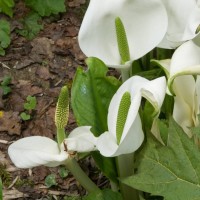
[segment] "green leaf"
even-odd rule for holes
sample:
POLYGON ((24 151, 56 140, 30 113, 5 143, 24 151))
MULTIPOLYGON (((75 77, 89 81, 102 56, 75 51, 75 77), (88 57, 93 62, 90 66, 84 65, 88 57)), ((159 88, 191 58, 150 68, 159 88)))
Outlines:
POLYGON ((65 0, 33 0, 25 0, 26 5, 33 9, 34 10, 39 13, 40 16, 50 16, 52 14, 58 14, 60 12, 64 12, 66 11, 65 4, 65 0))
POLYGON ((200 153, 198 149, 193 142, 184 132, 177 124, 173 119, 171 119, 169 125, 168 141, 167 146, 163 146, 155 140, 149 135, 146 146, 142 151, 140 157, 138 168, 138 173, 133 176, 123 179, 122 182, 134 188, 148 192, 154 195, 159 195, 163 196, 167 200, 200 200, 200 153))
POLYGON ((72 88, 72 108, 77 121, 78 125, 82 126, 85 125, 90 125, 96 136, 98 136, 107 130, 107 116, 109 104, 112 97, 119 87, 121 83, 115 78, 110 76, 106 76, 108 69, 104 63, 100 60, 96 58, 88 58, 86 62, 88 66, 88 70, 83 72, 83 69, 79 67, 77 70, 73 83, 72 88))
MULTIPOLYGON (((83 69, 79 67, 77 70, 73 83, 72 88, 71 100, 72 104, 73 112, 79 126, 83 126, 85 125, 92 126, 92 130, 95 135, 98 136, 107 130, 108 130, 107 125, 107 119, 108 107, 111 99, 114 94, 119 87, 121 83, 115 78, 110 76, 106 76, 108 69, 102 61, 96 58, 89 58, 86 60, 89 69, 87 71, 83 71, 83 69)), ((107 177, 114 179, 116 178, 116 173, 115 162, 113 158, 105 158, 100 155, 99 152, 93 152, 92 154, 97 164, 107 177)))
POLYGON ((121 194, 117 192, 113 192, 113 191, 109 189, 105 189, 99 192, 100 191, 98 191, 91 193, 87 196, 82 199, 84 200, 122 200, 122 198, 121 194))
POLYGON ((66 178, 68 176, 69 172, 65 167, 60 167, 58 172, 59 172, 60 177, 62 178, 66 178))
POLYGON ((55 174, 52 174, 48 175, 45 179, 45 185, 49 188, 53 186, 56 186, 57 185, 56 178, 55 174))
POLYGON ((12 80, 10 76, 5 76, 2 81, 1 84, 3 86, 7 86, 11 83, 11 79, 12 80))
POLYGON ((5 55, 5 50, 3 50, 9 46, 11 41, 10 36, 10 25, 8 21, 4 20, 0 20, 0 55, 3 56, 5 55))
POLYGON ((0 14, 1 12, 6 14, 11 17, 13 16, 13 10, 12 9, 14 6, 15 5, 14 0, 0 0, 0 14))
POLYGON ((25 121, 30 120, 31 116, 28 114, 24 112, 23 111, 20 115, 21 119, 25 121))
MULTIPOLYGON (((199 123, 196 127, 192 127, 190 128, 192 133, 194 134, 192 135, 195 135, 199 140, 200 138, 200 125, 199 123)), ((198 121, 200 121, 200 114, 198 114, 197 117, 198 117, 198 121)))
POLYGON ((31 13, 23 19, 21 21, 23 25, 23 29, 17 29, 16 32, 30 40, 34 38, 40 31, 40 30, 43 29, 43 26, 37 22, 42 19, 41 18, 37 13, 31 13))
POLYGON ((26 99, 27 101, 24 105, 24 109, 28 110, 32 110, 35 109, 37 101, 36 102, 36 97, 28 95, 26 99))
POLYGON ((11 92, 11 88, 8 86, 1 86, 1 87, 3 91, 3 95, 6 95, 11 92))

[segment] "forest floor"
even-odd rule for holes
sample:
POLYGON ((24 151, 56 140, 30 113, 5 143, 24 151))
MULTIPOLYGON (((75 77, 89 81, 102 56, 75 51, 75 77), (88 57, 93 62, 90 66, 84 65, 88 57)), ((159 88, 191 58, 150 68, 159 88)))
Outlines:
MULTIPOLYGON (((0 120, 0 176, 3 181, 3 200, 13 199, 79 199, 87 193, 70 174, 64 178, 58 173, 63 169, 59 167, 55 168, 48 168, 43 166, 30 169, 19 169, 14 166, 7 153, 8 146, 13 142, 21 138, 30 136, 39 135, 55 139, 56 128, 54 122, 55 108, 60 89, 65 84, 71 87, 74 75, 78 66, 84 66, 85 55, 80 50, 77 40, 77 37, 80 26, 87 4, 85 0, 69 0, 67 4, 67 12, 51 17, 44 18, 42 22, 44 26, 43 30, 32 40, 28 40, 14 32, 11 33, 12 41, 10 46, 6 51, 6 56, 0 56, 0 83, 7 76, 11 77, 11 82, 9 86, 12 90, 8 95, 4 95, 0 86, 0 111, 1 115, 0 120), (23 121, 20 115, 24 110, 24 104, 28 95, 36 97, 37 102, 36 107, 30 114, 32 119, 23 121), (48 188, 45 182, 45 178, 49 175, 53 175, 56 181, 55 186, 48 188)), ((85 161, 80 163, 84 169, 95 182, 100 185, 107 185, 107 180, 99 173, 92 160, 89 158, 85 161)), ((26 10, 20 0, 15 7, 15 14, 12 20, 12 31, 18 24, 17 20, 26 10)), ((68 133, 77 125, 71 111, 67 128, 68 133)))

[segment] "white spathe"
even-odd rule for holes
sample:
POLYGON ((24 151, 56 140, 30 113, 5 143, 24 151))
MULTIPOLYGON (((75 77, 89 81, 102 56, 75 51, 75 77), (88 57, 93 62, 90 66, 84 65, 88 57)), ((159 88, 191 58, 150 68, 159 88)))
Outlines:
POLYGON ((86 151, 99 150, 102 155, 106 157, 113 157, 118 155, 131 153, 137 150, 141 145, 144 139, 144 136, 140 117, 138 113, 142 97, 144 97, 154 106, 156 114, 158 115, 163 101, 165 96, 166 86, 166 82, 165 77, 158 78, 154 80, 150 81, 142 77, 134 76, 129 79, 123 83, 111 100, 109 107, 108 114, 108 131, 105 132, 98 137, 94 137, 92 133, 88 127, 87 131, 85 128, 79 127, 79 135, 77 134, 69 135, 70 139, 65 139, 65 142, 69 150, 81 152, 83 148, 86 151), (126 120, 120 142, 121 143, 117 144, 116 127, 118 112, 120 103, 123 96, 125 92, 129 92, 131 96, 131 103, 126 120), (71 138, 73 139, 74 145, 70 147, 71 138), (91 147, 93 142, 93 150, 91 147), (78 145, 83 144, 84 146, 78 145), (83 131, 80 130, 83 129, 83 131))
POLYGON ((173 94, 175 96, 174 99, 175 100, 174 105, 173 116, 175 120, 184 130, 189 136, 191 136, 191 132, 189 128, 193 127, 198 125, 198 119, 197 115, 199 114, 200 98, 200 76, 199 78, 200 72, 200 47, 192 40, 185 43, 178 48, 174 53, 172 57, 171 62, 167 61, 163 61, 157 62, 165 68, 165 71, 168 71, 168 84, 169 94, 173 94), (192 76, 197 74, 197 77, 192 76))
POLYGON ((40 136, 32 136, 30 137, 26 137, 19 140, 11 144, 8 149, 8 153, 12 161, 15 165, 16 167, 21 168, 30 168, 38 166, 43 165, 50 167, 54 167, 63 164, 68 158, 68 153, 63 149, 65 148, 61 147, 61 152, 58 145, 56 142, 49 138, 40 136))
POLYGON ((165 7, 167 11, 168 17, 168 26, 166 34, 164 38, 160 44, 159 43, 158 47, 165 48, 169 48, 169 49, 178 47, 179 45, 188 40, 193 39, 197 35, 196 31, 198 27, 200 24, 200 1, 198 0, 162 0, 163 4, 165 4, 165 7))
POLYGON ((163 4, 160 0, 108 0, 91 0, 81 25, 79 34, 78 38, 80 47, 84 54, 88 57, 97 57, 104 61, 108 66, 117 68, 121 68, 121 60, 118 48, 115 26, 115 20, 118 16, 121 19, 125 29, 129 46, 130 56, 130 61, 135 60, 143 56, 157 46, 163 38, 166 32, 168 24, 167 14, 163 4))

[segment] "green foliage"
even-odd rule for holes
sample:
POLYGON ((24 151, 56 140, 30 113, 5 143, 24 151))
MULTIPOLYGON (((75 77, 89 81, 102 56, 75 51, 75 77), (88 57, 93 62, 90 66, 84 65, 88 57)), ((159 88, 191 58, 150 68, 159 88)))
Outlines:
POLYGON ((177 124, 172 118, 169 124, 169 128, 167 146, 163 146, 156 140, 150 135, 148 135, 147 143, 145 147, 141 152, 138 163, 138 173, 133 176, 123 179, 122 182, 134 188, 148 192, 154 195, 159 195, 163 196, 167 200, 196 200, 200 199, 200 153, 198 149, 193 142, 184 132, 177 124))
POLYGON ((4 56, 5 54, 5 50, 3 50, 9 46, 11 41, 10 36, 10 25, 8 21, 2 19, 1 21, 0 19, 0 56, 4 56))
MULTIPOLYGON (((111 99, 114 94, 119 87, 121 83, 115 78, 110 76, 106 76, 108 69, 103 62, 96 58, 89 58, 86 60, 89 69, 85 72, 82 68, 78 68, 75 76, 72 88, 72 105, 73 111, 77 121, 78 125, 82 126, 87 125, 92 126, 93 133, 97 136, 101 134, 107 130, 107 117, 108 107, 111 99)), ((97 164, 107 177, 114 179, 116 178, 116 174, 115 161, 113 158, 105 158, 97 152, 92 152, 92 155, 95 160, 97 164)))
POLYGON ((36 107, 37 102, 36 97, 28 95, 26 99, 27 100, 24 104, 24 108, 26 111, 27 112, 22 112, 20 115, 20 116, 22 119, 22 120, 26 121, 30 119, 31 119, 31 114, 30 116, 31 111, 35 109, 36 107))
POLYGON ((66 178, 68 176, 69 172, 65 167, 60 167, 58 172, 61 178, 66 178))
POLYGON ((31 13, 28 15, 23 19, 21 21, 23 25, 23 29, 17 29, 16 32, 30 40, 34 38, 39 32, 42 28, 43 30, 43 25, 39 24, 38 21, 42 19, 41 18, 37 13, 31 13))
POLYGON ((14 6, 15 5, 14 0, 0 0, 0 14, 1 12, 6 14, 11 17, 13 16, 13 10, 12 9, 14 6))
POLYGON ((9 83, 10 84, 12 79, 11 78, 10 76, 5 76, 2 81, 0 85, 0 89, 1 87, 3 91, 3 95, 6 95, 11 92, 11 88, 9 87, 9 83))
POLYGON ((98 191, 91 193, 87 196, 82 199, 85 200, 95 200, 93 199, 98 200, 122 200, 122 198, 121 194, 117 192, 113 192, 113 191, 109 189, 106 189, 99 192, 100 191, 98 191))
POLYGON ((45 179, 45 185, 49 188, 53 186, 56 186, 57 185, 56 178, 55 174, 52 174, 48 175, 45 179))
POLYGON ((58 14, 60 12, 64 12, 66 11, 65 4, 65 0, 33 0, 25 0, 26 5, 28 6, 38 13, 39 13, 40 16, 50 16, 52 14, 58 14))

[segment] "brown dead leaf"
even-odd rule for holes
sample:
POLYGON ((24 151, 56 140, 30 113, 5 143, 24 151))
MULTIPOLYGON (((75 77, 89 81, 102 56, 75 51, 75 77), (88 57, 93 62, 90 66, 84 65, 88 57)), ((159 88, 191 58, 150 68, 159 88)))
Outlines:
POLYGON ((69 0, 68 6, 71 7, 78 7, 82 4, 85 4, 87 2, 84 0, 71 0, 70 2, 69 0))
POLYGON ((43 66, 41 66, 37 68, 36 73, 40 78, 46 80, 50 79, 51 75, 48 68, 43 66))
POLYGON ((35 55, 41 55, 46 56, 51 59, 55 56, 53 55, 52 50, 52 46, 54 43, 54 41, 50 39, 43 37, 41 38, 36 38, 31 42, 32 48, 33 46, 31 53, 31 57, 34 61, 39 62, 41 62, 40 58, 38 61, 38 57, 35 55))
POLYGON ((28 197, 28 195, 26 194, 24 194, 20 192, 14 188, 12 190, 8 190, 4 189, 3 192, 3 199, 6 200, 10 200, 15 199, 28 197))
POLYGON ((21 125, 20 121, 19 112, 14 112, 10 111, 8 112, 4 112, 3 117, 0 118, 0 132, 3 131, 9 132, 7 133, 10 135, 20 135, 21 133, 21 125))

